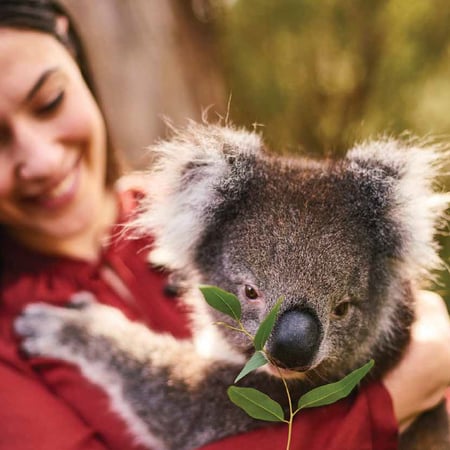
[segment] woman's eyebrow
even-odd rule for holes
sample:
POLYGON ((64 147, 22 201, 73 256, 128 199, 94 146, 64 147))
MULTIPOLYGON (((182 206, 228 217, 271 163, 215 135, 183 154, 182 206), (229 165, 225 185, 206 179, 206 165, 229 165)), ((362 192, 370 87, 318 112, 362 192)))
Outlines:
POLYGON ((33 86, 29 92, 26 97, 26 101, 30 101, 36 93, 45 82, 51 75, 57 71, 56 67, 47 70, 42 73, 42 74, 33 86))

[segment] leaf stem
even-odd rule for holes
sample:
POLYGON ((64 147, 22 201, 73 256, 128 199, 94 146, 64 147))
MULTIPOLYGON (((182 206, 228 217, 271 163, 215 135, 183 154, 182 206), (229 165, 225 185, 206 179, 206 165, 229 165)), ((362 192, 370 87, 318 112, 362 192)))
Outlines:
POLYGON ((240 332, 245 334, 245 331, 241 328, 236 327, 229 324, 225 322, 214 322, 214 325, 218 325, 226 327, 234 331, 240 332))
POLYGON ((222 321, 214 322, 214 325, 217 325, 224 326, 234 331, 236 331, 245 334, 249 340, 253 343, 254 343, 254 336, 249 333, 244 327, 241 321, 239 320, 236 321, 238 326, 234 326, 222 321))
POLYGON ((287 441, 286 450, 290 450, 292 435, 293 419, 297 411, 295 412, 293 411, 293 407, 292 400, 289 388, 287 382, 282 373, 279 366, 275 364, 275 366, 282 381, 285 389, 288 401, 289 411, 289 420, 287 421, 288 425, 288 436, 287 441))

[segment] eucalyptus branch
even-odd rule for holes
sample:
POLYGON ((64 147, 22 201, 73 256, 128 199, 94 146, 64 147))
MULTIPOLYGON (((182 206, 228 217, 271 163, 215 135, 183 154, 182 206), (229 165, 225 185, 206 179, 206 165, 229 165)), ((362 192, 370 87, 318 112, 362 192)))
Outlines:
POLYGON ((232 294, 213 286, 202 286, 200 289, 208 304, 215 309, 229 316, 236 322, 236 327, 225 322, 216 322, 216 324, 225 326, 231 330, 245 334, 251 342, 255 349, 255 353, 247 362, 236 378, 235 383, 253 371, 267 364, 271 364, 277 371, 286 392, 289 411, 289 419, 285 418, 283 407, 258 389, 233 386, 229 387, 227 391, 230 400, 252 417, 256 419, 275 422, 282 422, 288 424, 288 432, 286 450, 290 450, 292 438, 293 421, 296 414, 306 408, 328 405, 348 396, 351 392, 367 374, 374 365, 373 359, 337 382, 317 387, 300 397, 295 410, 287 381, 280 367, 275 363, 264 347, 275 324, 283 299, 279 299, 261 323, 254 336, 245 327, 241 319, 241 305, 238 299, 232 294))
POLYGON ((242 323, 239 321, 238 323, 239 327, 236 327, 231 325, 226 322, 223 322, 220 321, 212 323, 215 325, 223 326, 234 331, 239 332, 246 335, 253 344, 254 340, 254 337, 244 328, 242 323))

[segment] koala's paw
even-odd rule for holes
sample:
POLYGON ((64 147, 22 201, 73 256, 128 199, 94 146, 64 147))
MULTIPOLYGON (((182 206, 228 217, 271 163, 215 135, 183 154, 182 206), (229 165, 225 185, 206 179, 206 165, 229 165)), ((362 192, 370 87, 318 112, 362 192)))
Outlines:
POLYGON ((70 299, 67 307, 58 307, 43 303, 32 304, 26 307, 21 315, 16 319, 14 326, 16 333, 24 338, 22 342, 22 348, 28 355, 37 356, 45 356, 63 359, 72 362, 76 360, 78 356, 89 354, 94 358, 96 346, 100 346, 98 337, 104 338, 113 337, 118 330, 128 323, 127 319, 116 309, 95 302, 95 298, 90 293, 78 293, 70 299))
POLYGON ((64 337, 68 328, 77 322, 76 318, 77 312, 72 310, 58 307, 42 303, 35 303, 27 306, 19 317, 15 321, 14 326, 16 333, 24 338, 21 345, 22 348, 27 354, 35 356, 46 356, 59 358, 63 356, 62 353, 66 346, 70 346, 70 342, 66 340, 63 346, 64 337))

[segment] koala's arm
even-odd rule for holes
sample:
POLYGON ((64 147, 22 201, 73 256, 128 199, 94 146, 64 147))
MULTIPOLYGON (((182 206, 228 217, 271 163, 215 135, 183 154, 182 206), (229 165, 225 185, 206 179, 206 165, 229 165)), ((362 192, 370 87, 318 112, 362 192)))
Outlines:
POLYGON ((31 304, 16 321, 16 331, 24 337, 22 345, 27 354, 58 358, 77 365, 89 380, 101 386, 109 394, 113 409, 123 417, 132 432, 139 441, 153 449, 192 449, 225 436, 245 431, 259 425, 229 401, 225 390, 232 384, 238 368, 219 361, 199 357, 191 340, 176 340, 171 335, 154 333, 142 324, 131 322, 117 309, 90 301, 78 302, 75 308, 60 308, 45 304, 31 304))

